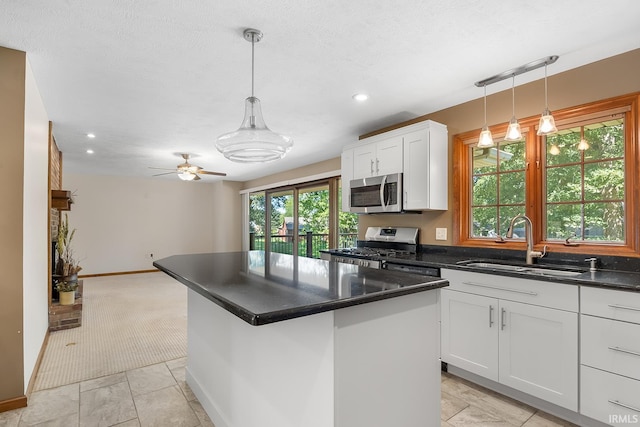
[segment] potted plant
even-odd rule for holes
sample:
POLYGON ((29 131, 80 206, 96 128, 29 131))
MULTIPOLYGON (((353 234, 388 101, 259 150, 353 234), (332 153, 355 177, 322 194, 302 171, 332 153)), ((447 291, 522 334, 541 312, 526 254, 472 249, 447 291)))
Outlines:
POLYGON ((74 303, 75 299, 75 292, 78 286, 78 273, 82 268, 76 258, 70 245, 76 230, 69 230, 68 217, 66 213, 64 219, 59 226, 56 250, 58 254, 58 260, 56 266, 56 273, 59 277, 56 288, 59 293, 60 305, 70 305, 74 303))

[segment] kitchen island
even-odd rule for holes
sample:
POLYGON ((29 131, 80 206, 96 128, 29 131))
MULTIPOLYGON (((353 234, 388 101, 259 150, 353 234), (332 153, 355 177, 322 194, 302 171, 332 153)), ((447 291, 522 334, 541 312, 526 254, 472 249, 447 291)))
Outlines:
POLYGON ((188 338, 187 381, 217 427, 343 427, 400 425, 404 427, 421 427, 440 424, 440 386, 438 290, 448 282, 439 278, 378 270, 333 262, 259 251, 242 252, 173 256, 154 262, 155 266, 188 287, 188 338))

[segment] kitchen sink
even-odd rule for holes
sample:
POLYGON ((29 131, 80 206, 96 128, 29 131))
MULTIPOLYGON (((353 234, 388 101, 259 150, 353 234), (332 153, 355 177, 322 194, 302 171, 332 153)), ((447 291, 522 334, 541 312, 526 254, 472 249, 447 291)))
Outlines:
POLYGON ((575 277, 580 275, 584 272, 565 269, 517 265, 496 263, 488 262, 482 262, 468 261, 460 264, 474 268, 492 270, 512 272, 542 276, 559 277, 575 277))

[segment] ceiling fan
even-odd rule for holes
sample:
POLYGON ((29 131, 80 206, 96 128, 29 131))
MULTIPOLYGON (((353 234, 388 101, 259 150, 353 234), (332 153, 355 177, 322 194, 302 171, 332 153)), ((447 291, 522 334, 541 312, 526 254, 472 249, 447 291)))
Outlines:
POLYGON ((169 169, 163 168, 149 167, 150 169, 167 170, 171 172, 160 173, 152 176, 156 176, 165 175, 173 173, 177 173, 179 178, 186 181, 196 180, 200 180, 200 174, 222 176, 226 176, 226 173, 216 172, 207 171, 198 166, 190 164, 189 161, 190 155, 187 153, 180 153, 185 162, 177 165, 176 169, 169 169))

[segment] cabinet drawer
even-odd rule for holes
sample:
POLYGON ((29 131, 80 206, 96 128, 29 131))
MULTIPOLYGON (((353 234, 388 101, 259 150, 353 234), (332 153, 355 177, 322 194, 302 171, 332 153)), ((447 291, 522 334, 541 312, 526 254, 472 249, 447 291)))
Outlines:
POLYGON ((583 286, 581 289, 581 313, 586 314, 631 322, 640 324, 640 293, 589 287, 583 286))
POLYGON ((440 274, 451 283, 449 289, 497 298, 554 308, 578 313, 578 303, 579 299, 578 286, 558 283, 509 277, 496 275, 456 270, 442 269, 440 274))
POLYGON ((581 358, 582 364, 612 372, 640 380, 640 325, 585 315, 581 315, 581 358))
POLYGON ((621 426, 636 425, 640 423, 640 381, 635 380, 585 366, 581 366, 581 391, 580 412, 584 415, 614 426, 621 426))

